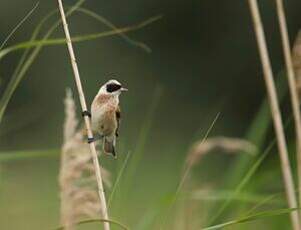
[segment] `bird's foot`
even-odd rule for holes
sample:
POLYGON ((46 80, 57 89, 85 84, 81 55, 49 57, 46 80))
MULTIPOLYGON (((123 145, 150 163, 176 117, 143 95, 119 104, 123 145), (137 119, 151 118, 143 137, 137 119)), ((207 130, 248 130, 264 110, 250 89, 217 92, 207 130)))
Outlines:
POLYGON ((91 118, 91 112, 87 110, 83 111, 82 110, 82 114, 83 118, 85 116, 87 116, 91 118))
POLYGON ((88 136, 88 144, 93 143, 91 142, 95 142, 95 138, 93 137, 89 138, 88 136))
POLYGON ((103 137, 103 135, 99 135, 99 134, 93 137, 89 137, 91 138, 88 137, 88 141, 89 144, 93 142, 95 142, 102 139, 103 137))

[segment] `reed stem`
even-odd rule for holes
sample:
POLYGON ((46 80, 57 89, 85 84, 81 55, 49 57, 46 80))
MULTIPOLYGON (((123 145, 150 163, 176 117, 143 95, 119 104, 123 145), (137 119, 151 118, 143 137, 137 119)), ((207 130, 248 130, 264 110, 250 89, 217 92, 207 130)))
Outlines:
MULTIPOLYGON (((296 195, 294 191, 294 184, 288 154, 287 146, 285 138, 281 115, 279 106, 277 96, 272 69, 270 61, 265 37, 262 23, 259 11, 257 0, 248 0, 253 22, 253 26, 255 31, 260 57, 262 64, 264 74, 263 74, 267 90, 268 97, 273 120, 275 132, 276 132, 277 143, 280 157, 281 166, 288 204, 290 208, 297 208, 297 202, 296 195)), ((298 211, 294 211, 290 214, 292 225, 294 230, 300 230, 300 225, 298 211)))
POLYGON ((288 34, 285 12, 282 0, 276 0, 277 11, 280 28, 281 35, 282 39, 282 43, 286 66, 289 86, 291 99, 293 114, 295 123, 296 141, 296 148, 298 171, 298 179, 299 203, 301 203, 301 192, 300 194, 301 188, 301 115, 299 107, 300 103, 298 95, 296 80, 293 66, 291 50, 288 34))
MULTIPOLYGON (((84 93, 82 86, 78 68, 73 48, 69 31, 67 22, 66 21, 65 13, 63 7, 62 0, 58 0, 59 8, 65 34, 70 57, 73 71, 76 84, 82 109, 82 111, 86 111, 87 109, 84 93)), ((94 142, 89 143, 89 144, 94 166, 97 182, 101 208, 101 218, 108 220, 108 216, 107 207, 103 185, 101 172, 96 150, 94 142)), ((88 138, 93 138, 93 134, 91 128, 90 120, 88 116, 84 116, 84 119, 87 131, 88 138)), ((103 222, 104 228, 106 230, 110 230, 109 222, 103 222)))

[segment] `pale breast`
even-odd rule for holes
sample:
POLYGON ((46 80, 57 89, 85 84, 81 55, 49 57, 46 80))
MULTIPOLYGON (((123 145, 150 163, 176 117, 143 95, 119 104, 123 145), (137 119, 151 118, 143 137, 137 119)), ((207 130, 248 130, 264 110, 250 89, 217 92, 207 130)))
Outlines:
POLYGON ((116 131, 117 127, 116 110, 116 108, 112 106, 105 106, 104 112, 103 113, 100 117, 98 124, 99 129, 102 134, 106 136, 114 135, 116 131))
POLYGON ((92 104, 91 110, 92 116, 92 127, 93 131, 100 133, 102 135, 108 136, 116 134, 115 133, 117 128, 116 111, 116 110, 118 106, 118 101, 116 104, 116 101, 111 98, 104 97, 100 97, 100 100, 99 98, 95 98, 92 104))

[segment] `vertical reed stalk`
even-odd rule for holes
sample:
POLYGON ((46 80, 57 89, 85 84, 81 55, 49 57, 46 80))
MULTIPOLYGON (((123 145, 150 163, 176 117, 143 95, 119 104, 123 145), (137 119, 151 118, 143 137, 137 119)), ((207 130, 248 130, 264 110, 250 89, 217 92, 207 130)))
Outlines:
POLYGON ((282 0, 276 0, 277 11, 281 34, 282 40, 283 49, 287 71, 288 82, 291 96, 291 100, 293 112, 295 123, 296 141, 298 173, 298 181, 299 201, 299 205, 301 202, 301 192, 300 194, 301 188, 301 116, 299 106, 300 102, 299 100, 296 81, 295 74, 293 66, 292 57, 287 28, 286 21, 285 12, 282 0))
MULTIPOLYGON (((62 0, 58 0, 59 8, 65 34, 70 57, 76 83, 82 109, 82 111, 86 111, 87 107, 83 90, 79 73, 78 67, 76 61, 74 52, 68 27, 63 7, 62 0)), ((100 169, 100 166, 98 161, 97 154, 94 142, 92 142, 89 144, 95 170, 98 188, 98 193, 100 198, 101 214, 103 219, 108 219, 108 215, 106 201, 103 186, 102 177, 100 169)), ((84 119, 87 130, 88 138, 93 138, 93 134, 91 128, 90 120, 88 116, 84 116, 84 119)), ((104 230, 110 230, 109 222, 104 222, 104 230)))
MULTIPOLYGON (((258 6, 257 0, 248 0, 253 22, 255 24, 253 25, 255 32, 258 46, 264 74, 264 78, 267 90, 268 97, 276 134, 277 141, 282 171, 288 204, 290 208, 297 208, 297 202, 296 195, 294 191, 294 184, 289 160, 288 156, 288 152, 283 128, 281 115, 276 92, 271 65, 268 53, 267 46, 262 23, 259 11, 258 6)), ((298 212, 296 211, 290 213, 293 229, 296 230, 300 230, 300 225, 298 212)))

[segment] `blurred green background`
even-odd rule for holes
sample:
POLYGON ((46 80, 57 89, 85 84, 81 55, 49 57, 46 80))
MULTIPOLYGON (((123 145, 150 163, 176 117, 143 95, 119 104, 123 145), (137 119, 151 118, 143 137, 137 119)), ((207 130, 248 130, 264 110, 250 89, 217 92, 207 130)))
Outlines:
MULTIPOLYGON (((227 136, 244 138, 265 96, 265 88, 247 1, 220 1, 216 0, 198 1, 161 1, 157 0, 103 1, 86 0, 83 6, 106 18, 119 27, 137 24, 153 16, 162 15, 161 19, 141 29, 128 33, 129 37, 144 43, 151 48, 151 53, 130 44, 118 35, 74 44, 87 101, 89 105, 100 87, 107 79, 116 78, 130 91, 121 96, 122 122, 118 147, 119 159, 101 158, 101 162, 112 172, 114 180, 128 152, 137 155, 139 159, 129 184, 121 178, 118 195, 111 212, 114 218, 134 229, 147 229, 142 227, 151 216, 155 216, 148 229, 159 229, 161 219, 167 219, 164 229, 176 229, 173 224, 176 215, 165 207, 177 187, 187 152, 194 141, 202 139, 216 115, 221 113, 209 136, 227 136), (122 192, 122 187, 127 187, 126 191, 122 192)), ((66 45, 44 47, 26 74, 9 103, 0 127, 0 154, 24 154, 34 151, 52 151, 54 156, 2 161, 0 168, 0 229, 51 229, 59 225, 59 190, 58 186, 59 156, 62 140, 65 88, 71 87, 78 103, 72 72, 66 45)), ((210 188, 225 189, 222 183, 238 161, 239 156, 213 155, 205 159, 193 172, 194 180, 190 189, 210 188)), ((284 66, 274 0, 259 1, 275 74, 279 73, 284 66)), ((253 178, 250 183, 252 192, 264 192, 274 194, 283 192, 277 152, 273 150, 257 173, 262 176, 253 178)), ((32 0, 0 1, 0 41, 4 40, 9 33, 37 2, 32 0)), ((29 40, 34 28, 47 13, 57 8, 57 1, 40 1, 39 6, 8 42, 8 46, 29 40)), ((71 36, 107 31, 107 27, 89 17, 76 12, 68 19, 71 36)), ((292 42, 301 26, 301 2, 296 0, 285 1, 290 38, 292 42)), ((19 51, 6 56, 0 63, 0 96, 2 95, 21 55, 19 51)), ((284 216, 231 227, 237 229, 253 229, 257 226, 261 229, 288 229, 288 217, 284 216)), ((201 224, 221 202, 206 201, 205 210, 192 214, 201 224)), ((284 119, 288 119, 291 113, 287 95, 283 101, 284 119)), ((260 149, 260 155, 273 136, 271 127, 261 140, 266 144, 260 149)), ((289 124, 288 135, 293 157, 294 141, 292 128, 289 124)), ((60 25, 52 37, 64 37, 60 25)), ((232 219, 238 216, 234 208, 228 211, 226 217, 233 212, 232 219)), ((64 0, 65 7, 77 3, 72 0, 64 0)), ((198 229, 194 226, 179 227, 179 229, 198 229)), ((228 189, 234 189, 239 180, 231 185, 228 189)), ((50 27, 50 21, 44 28, 42 34, 50 27)), ((93 229, 92 224, 81 229, 93 229)), ((60 17, 57 13, 52 22, 60 17)), ((286 88, 286 82, 279 87, 286 88)))

